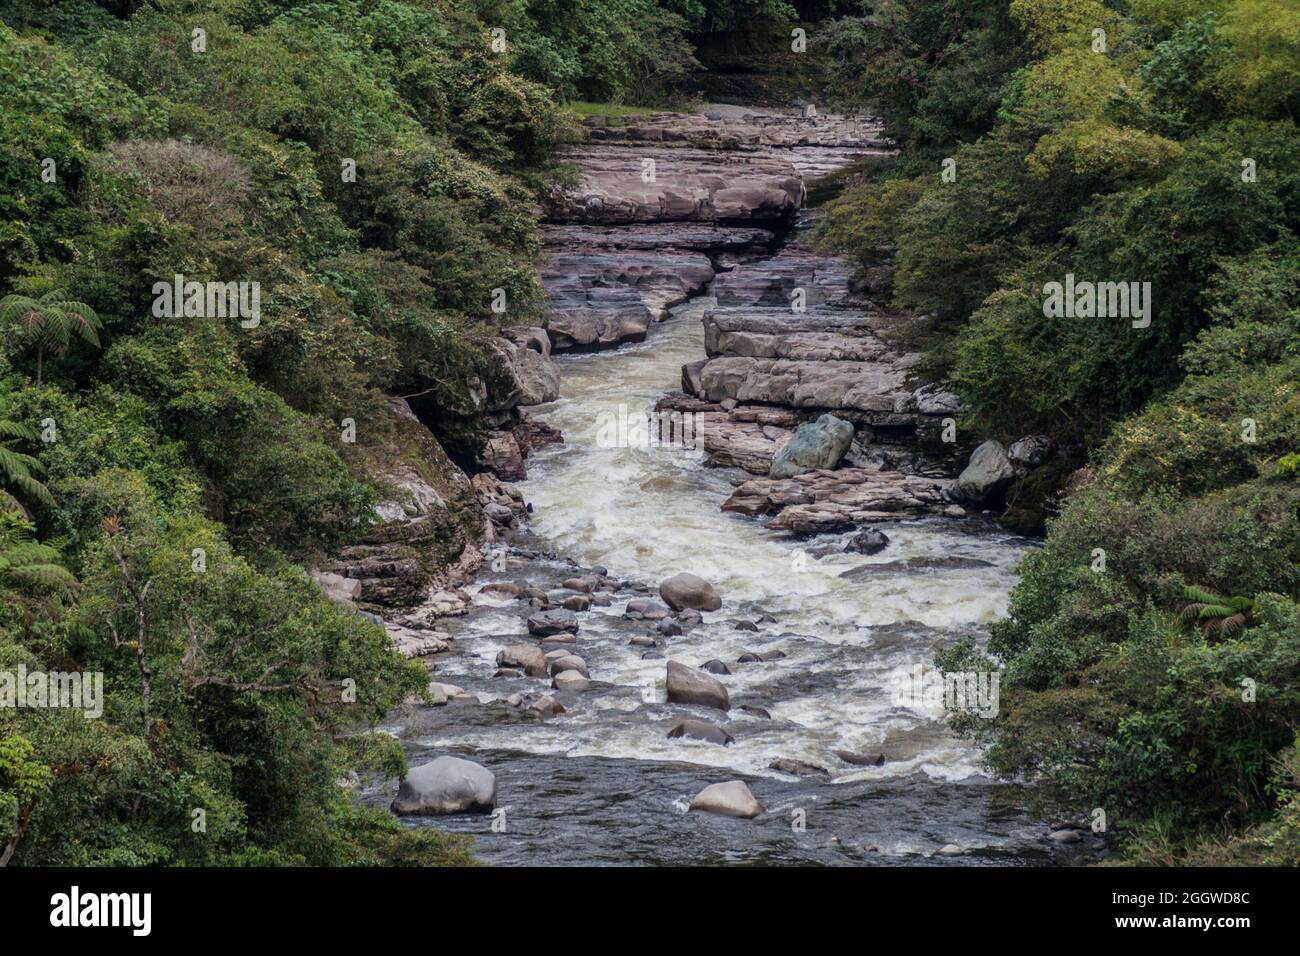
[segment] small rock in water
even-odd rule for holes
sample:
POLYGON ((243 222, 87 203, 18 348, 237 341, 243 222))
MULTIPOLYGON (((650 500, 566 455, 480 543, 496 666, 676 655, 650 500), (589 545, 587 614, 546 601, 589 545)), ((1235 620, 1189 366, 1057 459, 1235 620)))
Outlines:
POLYGON ((625 616, 631 619, 659 620, 668 616, 671 611, 668 607, 658 602, 648 598, 637 598, 629 601, 625 610, 625 616))
POLYGON ((760 629, 754 622, 746 620, 732 620, 727 623, 737 630, 751 632, 756 632, 760 629))
POLYGON ((664 618, 658 622, 656 629, 661 634, 668 636, 681 636, 684 632, 680 624, 675 620, 671 618, 664 618))
POLYGON ((744 781, 736 780, 711 785, 702 790, 691 802, 689 810, 713 813, 728 816, 749 819, 757 816, 764 812, 764 807, 754 796, 744 781))
POLYGON ((877 553, 885 549, 888 545, 890 539, 882 532, 876 529, 867 529, 856 534, 848 541, 844 548, 845 552, 865 554, 869 555, 877 553))
POLYGON ((791 758, 779 758, 774 760, 769 764, 769 768, 796 776, 817 776, 829 778, 830 774, 826 769, 804 761, 791 758))
POLYGON ((763 660, 761 656, 752 652, 744 652, 738 659, 738 663, 749 663, 762 662, 763 660))
POLYGON ((1049 834, 1049 839, 1054 842, 1060 844, 1067 844, 1080 842, 1082 837, 1079 831, 1072 829, 1063 829, 1054 831, 1049 834))
POLYGON ((953 844, 949 844, 942 847, 937 851, 937 855, 952 857, 962 855, 964 851, 958 846, 953 844))
POLYGON ((657 651, 648 651, 641 655, 641 660, 658 660, 663 659, 663 654, 657 651))
POLYGON ((712 674, 721 675, 728 675, 731 673, 726 664, 719 660, 713 659, 701 665, 699 669, 712 674))
POLYGON ((562 608, 570 611, 579 612, 586 611, 590 609, 592 602, 591 597, 585 594, 575 594, 564 599, 561 605, 562 608))
POLYGON ((512 597, 517 597, 524 593, 524 589, 521 585, 509 582, 492 582, 484 585, 480 590, 480 593, 505 595, 512 597))
POLYGON ((772 719, 769 711, 764 708, 752 705, 741 705, 737 708, 748 715, 764 719, 772 719))
POLYGON ((734 742, 734 738, 719 727, 706 721, 694 719, 687 719, 677 722, 666 735, 670 738, 685 738, 697 739, 725 746, 734 742))
POLYGON ((570 578, 561 583, 561 588, 584 593, 588 593, 592 591, 592 582, 581 578, 570 578))
POLYGON ((836 749, 831 752, 845 762, 857 766, 882 766, 886 760, 882 753, 857 753, 845 750, 836 749))
POLYGON ((565 712, 565 707, 553 698, 548 696, 544 696, 531 705, 531 709, 545 716, 555 716, 565 712))
POLYGON ((677 613, 676 618, 677 622, 684 628, 694 627, 702 623, 703 617, 699 610, 692 608, 687 608, 677 613))
POLYGON ((647 635, 636 635, 629 640, 629 646, 654 647, 659 646, 654 638, 647 635))
POLYGON ((574 692, 583 691, 590 687, 590 680, 577 670, 564 670, 555 674, 552 683, 552 688, 558 691, 570 691, 574 692))

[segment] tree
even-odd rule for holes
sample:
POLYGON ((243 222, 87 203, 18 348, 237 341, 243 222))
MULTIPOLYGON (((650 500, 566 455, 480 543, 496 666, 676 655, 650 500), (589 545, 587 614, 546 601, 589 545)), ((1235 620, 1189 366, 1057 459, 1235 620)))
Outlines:
POLYGON ((16 322, 27 341, 36 348, 36 384, 39 388, 42 382, 43 360, 46 352, 59 356, 65 355, 74 334, 98 349, 100 344, 97 332, 102 326, 94 310, 84 303, 67 298, 64 290, 54 289, 37 298, 16 293, 4 297, 0 302, 0 323, 16 322))
POLYGON ((34 477, 32 473, 42 471, 41 463, 34 457, 14 450, 8 446, 8 442, 14 439, 34 440, 38 437, 36 432, 23 424, 5 419, 0 419, 0 508, 7 510, 15 509, 26 514, 26 510, 18 499, 6 486, 11 487, 45 504, 53 504, 53 498, 46 486, 34 477))

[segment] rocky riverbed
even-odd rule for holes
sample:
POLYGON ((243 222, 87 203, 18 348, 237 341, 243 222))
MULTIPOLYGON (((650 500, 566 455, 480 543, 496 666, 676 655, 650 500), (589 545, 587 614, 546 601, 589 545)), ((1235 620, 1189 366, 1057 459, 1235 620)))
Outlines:
MULTIPOLYGON (((1023 791, 984 778, 977 749, 952 735, 931 701, 906 689, 943 648, 966 636, 982 642, 986 624, 1004 612, 1018 561, 1034 543, 998 527, 982 507, 1051 449, 955 448, 934 440, 957 401, 916 374, 919 359, 902 344, 910 317, 891 313, 845 264, 806 246, 808 183, 885 148, 876 125, 860 119, 717 106, 692 115, 659 115, 616 127, 595 123, 572 155, 579 178, 549 197, 542 276, 553 310, 547 327, 507 330, 502 350, 519 386, 471 487, 483 519, 481 545, 458 562, 483 566, 423 582, 425 597, 410 607, 377 606, 340 564, 328 585, 383 616, 399 647, 429 662, 433 705, 410 701, 384 727, 404 743, 413 769, 393 807, 405 822, 476 833, 482 857, 500 863, 1042 863, 1074 861, 1101 848, 1076 820, 1042 821, 1028 814, 1023 791), (635 427, 653 413, 650 432, 659 438, 663 416, 689 432, 642 442, 635 427)), ((386 807, 398 792, 397 780, 364 782, 362 798, 386 807)), ((384 582, 384 552, 355 555, 366 582, 384 582)), ((418 522, 439 505, 413 480, 425 504, 402 518, 418 522)))

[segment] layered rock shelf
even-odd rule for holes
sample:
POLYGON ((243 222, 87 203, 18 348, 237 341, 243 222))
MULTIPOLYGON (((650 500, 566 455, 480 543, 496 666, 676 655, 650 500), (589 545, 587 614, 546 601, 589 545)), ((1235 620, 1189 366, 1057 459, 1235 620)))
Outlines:
POLYGON ((699 114, 659 114, 612 127, 600 116, 587 121, 586 142, 571 149, 565 158, 579 169, 575 186, 554 188, 545 206, 544 251, 540 272, 553 312, 548 328, 554 350, 598 350, 644 340, 650 324, 666 317, 670 308, 704 291, 719 272, 769 256, 778 233, 787 229, 805 200, 805 179, 844 169, 865 151, 885 151, 878 124, 836 116, 804 118, 799 112, 716 107, 699 114))

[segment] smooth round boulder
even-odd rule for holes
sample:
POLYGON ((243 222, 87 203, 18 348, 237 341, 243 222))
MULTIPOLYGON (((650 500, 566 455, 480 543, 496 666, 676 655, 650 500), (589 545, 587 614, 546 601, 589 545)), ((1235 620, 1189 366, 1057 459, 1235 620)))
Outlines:
POLYGON ((545 654, 539 647, 532 645, 514 645, 504 649, 497 654, 496 663, 499 668, 508 669, 517 669, 532 677, 547 677, 547 666, 545 654))
POLYGON ((669 739, 685 738, 702 740, 708 742, 725 746, 734 742, 734 738, 719 727, 706 721, 695 719, 684 719, 676 723, 669 731, 667 735, 669 739))
POLYGON ((577 592, 588 593, 592 591, 592 582, 582 578, 570 578, 561 583, 562 588, 577 592))
POLYGON ((754 796, 746 784, 739 779, 711 785, 705 788, 691 801, 689 811, 713 813, 726 816, 749 819, 757 816, 764 812, 764 807, 754 796))
POLYGON ((405 815, 441 815, 461 813, 489 813, 495 808, 496 780, 492 772, 477 763, 457 757, 444 756, 409 770, 399 788, 399 792, 391 807, 394 813, 405 815))
POLYGON ((669 659, 666 674, 667 702, 672 703, 691 704, 719 709, 725 711, 730 709, 729 696, 725 686, 708 674, 669 659))
POLYGON ((590 687, 590 680, 577 670, 564 670, 556 673, 552 681, 552 688, 558 691, 584 691, 590 687))
POLYGON ((731 672, 725 663, 716 659, 712 659, 701 665, 699 669, 708 673, 719 675, 730 675, 731 672))
POLYGON ((591 677, 586 663, 580 656, 570 654, 552 660, 549 665, 550 673, 554 676, 565 671, 576 671, 586 678, 591 677))
POLYGON ((561 604, 562 609, 578 612, 586 611, 590 609, 592 602, 591 596, 585 594, 574 594, 564 599, 561 604))
POLYGON ((711 584, 698 576, 685 571, 667 579, 660 584, 659 592, 664 601, 676 612, 689 608, 701 611, 717 611, 721 606, 721 599, 711 584))

